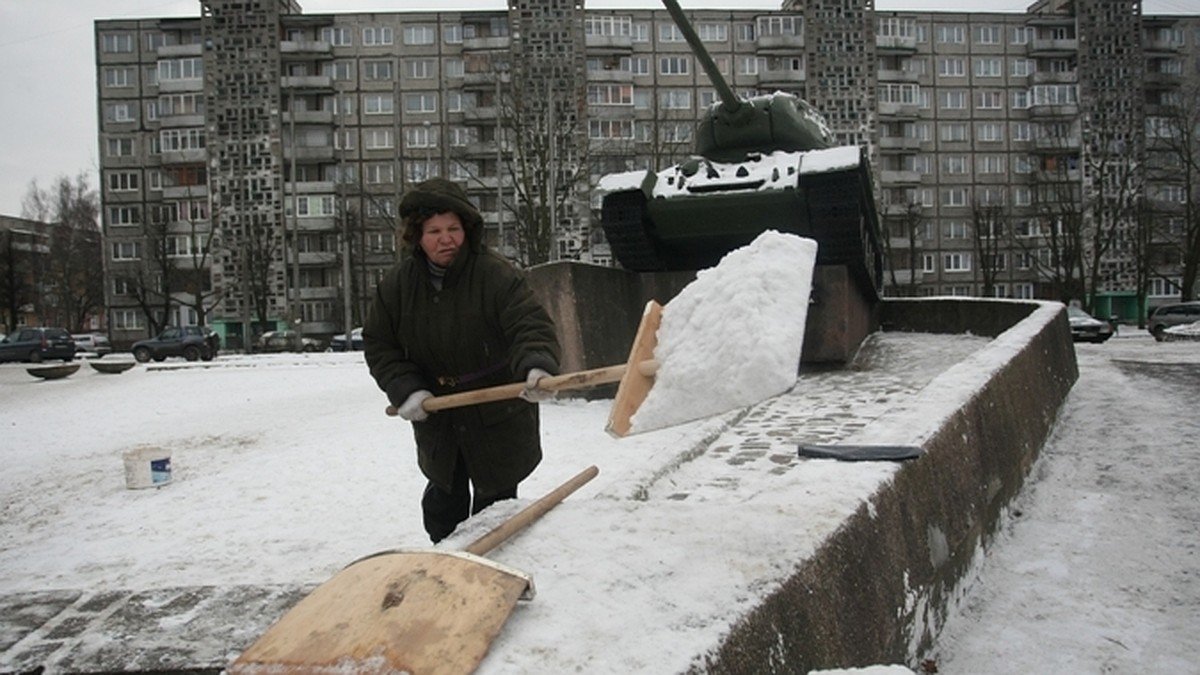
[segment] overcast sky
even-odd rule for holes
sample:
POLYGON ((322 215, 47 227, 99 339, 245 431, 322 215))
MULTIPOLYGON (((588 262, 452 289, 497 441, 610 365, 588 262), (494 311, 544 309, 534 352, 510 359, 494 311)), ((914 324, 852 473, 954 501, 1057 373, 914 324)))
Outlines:
MULTIPOLYGON (((199 0, 0 0, 0 91, 4 92, 5 104, 0 110, 0 215, 21 216, 21 202, 32 179, 45 188, 59 176, 88 172, 94 181, 98 166, 93 21, 101 18, 176 16, 199 16, 199 0)), ((507 4, 502 0, 300 0, 305 12, 390 11, 477 9, 501 9, 507 4)), ((877 0, 877 9, 943 9, 977 11, 1023 11, 1031 0, 877 0)), ((680 0, 684 8, 778 9, 782 3, 778 0, 680 0)), ((1195 0, 1150 0, 1143 5, 1146 13, 1196 13, 1195 0)), ((662 8, 659 0, 586 0, 589 8, 662 8)))

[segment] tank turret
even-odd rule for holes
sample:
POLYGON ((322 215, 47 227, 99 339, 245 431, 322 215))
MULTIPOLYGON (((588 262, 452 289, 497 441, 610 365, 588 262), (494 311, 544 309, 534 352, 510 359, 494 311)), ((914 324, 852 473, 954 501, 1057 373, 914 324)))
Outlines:
POLYGON ((601 221, 614 256, 622 266, 633 271, 694 270, 715 265, 724 254, 746 244, 767 228, 798 234, 818 241, 818 264, 846 264, 866 295, 877 299, 882 281, 882 261, 871 174, 865 150, 857 146, 836 146, 831 131, 817 110, 794 94, 779 92, 746 98, 739 97, 726 82, 676 1, 662 0, 719 95, 697 124, 693 157, 662 171, 639 171, 603 176, 598 189, 603 193, 601 221))

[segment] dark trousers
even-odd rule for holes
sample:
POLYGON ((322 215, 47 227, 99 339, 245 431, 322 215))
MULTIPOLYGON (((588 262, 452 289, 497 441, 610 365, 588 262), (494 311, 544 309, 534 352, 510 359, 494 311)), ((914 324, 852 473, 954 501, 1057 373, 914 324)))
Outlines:
POLYGON ((481 495, 476 492, 472 501, 471 484, 464 459, 460 456, 457 462, 450 493, 445 491, 431 482, 427 484, 421 502, 425 529, 435 544, 451 534, 459 524, 470 516, 478 513, 497 501, 514 498, 518 495, 516 486, 492 495, 481 495))

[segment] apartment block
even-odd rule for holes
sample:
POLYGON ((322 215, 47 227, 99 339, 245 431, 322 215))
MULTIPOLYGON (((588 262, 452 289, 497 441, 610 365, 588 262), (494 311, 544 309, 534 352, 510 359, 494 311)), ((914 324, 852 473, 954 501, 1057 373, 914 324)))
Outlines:
MULTIPOLYGON (((144 337, 151 317, 167 323, 209 323, 236 349, 261 331, 291 324, 310 334, 330 336, 360 322, 376 279, 398 258, 396 207, 407 186, 436 174, 462 182, 483 213, 489 244, 522 263, 567 259, 611 265, 592 188, 604 173, 669 166, 689 155, 695 123, 718 96, 666 10, 586 9, 582 0, 510 0, 507 10, 308 14, 293 0, 202 0, 197 17, 100 20, 95 23, 100 153, 109 321, 116 340, 144 337), (539 239, 524 231, 531 220, 547 224, 551 235, 539 239)), ((1200 16, 1143 16, 1138 2, 1037 2, 1024 13, 882 12, 862 0, 785 1, 779 10, 685 10, 727 81, 742 96, 788 90, 808 100, 825 115, 840 143, 868 145, 877 179, 876 193, 888 240, 888 294, 1055 297, 1062 292, 1049 270, 1062 254, 1052 240, 1074 217, 1108 223, 1119 230, 1099 256, 1102 284, 1086 290, 1107 313, 1130 314, 1129 297, 1138 283, 1128 194, 1117 195, 1133 174, 1168 239, 1183 228, 1190 186, 1175 172, 1147 168, 1173 164, 1161 151, 1165 110, 1177 108, 1200 78, 1200 16), (1048 213, 1048 202, 1073 204, 1048 213)), ((1177 298, 1179 278, 1169 246, 1164 245, 1150 295, 1177 298)))

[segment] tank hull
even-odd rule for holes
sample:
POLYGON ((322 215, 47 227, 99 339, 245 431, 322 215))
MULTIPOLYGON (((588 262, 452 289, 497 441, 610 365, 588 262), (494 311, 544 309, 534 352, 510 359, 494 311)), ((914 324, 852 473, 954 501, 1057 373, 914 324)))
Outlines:
POLYGON ((818 244, 817 265, 845 265, 865 297, 878 298, 882 282, 882 257, 869 168, 860 148, 846 147, 810 152, 783 152, 749 158, 747 162, 725 165, 699 160, 696 166, 680 165, 657 174, 646 172, 638 183, 631 175, 602 200, 602 224, 615 257, 624 268, 639 272, 695 270, 715 265, 725 253, 745 245, 765 230, 778 230, 814 239, 818 244))

